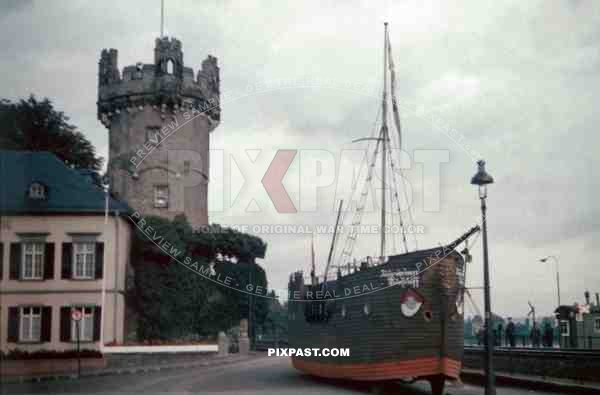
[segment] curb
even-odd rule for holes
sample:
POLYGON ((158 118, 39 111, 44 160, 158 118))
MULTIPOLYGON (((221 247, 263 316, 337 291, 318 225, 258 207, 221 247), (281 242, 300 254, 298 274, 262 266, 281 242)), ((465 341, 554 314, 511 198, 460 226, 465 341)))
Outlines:
MULTIPOLYGON (((594 386, 582 384, 557 382, 558 381, 546 381, 540 378, 533 378, 519 377, 501 373, 496 373, 496 383, 502 385, 524 388, 535 390, 560 393, 563 394, 590 394, 592 395, 600 393, 600 386, 594 386)), ((467 369, 463 369, 460 377, 465 382, 480 385, 485 385, 485 376, 483 371, 467 369)))
MULTIPOLYGON (((191 368, 201 366, 211 367, 225 365, 249 360, 256 356, 256 354, 249 354, 248 356, 232 358, 231 359, 221 358, 213 360, 207 360, 177 364, 170 364, 162 366, 144 366, 128 368, 110 369, 94 371, 83 371, 80 378, 88 378, 106 376, 125 375, 145 373, 150 373, 162 371, 191 368)), ((1 380, 2 383, 11 384, 33 383, 53 381, 78 380, 77 374, 71 373, 62 373, 58 374, 39 376, 20 376, 6 377, 1 380)))

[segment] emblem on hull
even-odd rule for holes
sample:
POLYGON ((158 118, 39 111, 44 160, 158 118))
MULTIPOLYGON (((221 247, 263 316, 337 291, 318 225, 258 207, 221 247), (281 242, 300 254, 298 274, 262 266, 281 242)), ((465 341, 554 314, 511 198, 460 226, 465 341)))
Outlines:
POLYGON ((424 298, 415 291, 410 289, 404 293, 401 297, 401 310, 403 315, 407 317, 411 317, 415 315, 420 309, 424 302, 424 298))

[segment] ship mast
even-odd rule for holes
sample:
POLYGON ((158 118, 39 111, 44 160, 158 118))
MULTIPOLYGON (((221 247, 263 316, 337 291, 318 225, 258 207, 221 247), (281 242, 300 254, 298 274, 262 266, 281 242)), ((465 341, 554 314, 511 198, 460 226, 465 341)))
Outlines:
POLYGON ((384 22, 384 60, 383 64, 384 78, 384 82, 382 100, 382 122, 380 134, 382 145, 382 159, 381 164, 382 168, 381 189, 381 208, 380 249, 380 256, 382 260, 385 255, 385 242, 386 206, 386 196, 385 191, 386 183, 387 151, 388 130, 387 123, 387 72, 388 62, 387 58, 388 48, 388 23, 384 22))
POLYGON ((323 292, 326 288, 328 271, 332 260, 336 242, 338 228, 342 209, 343 205, 343 200, 340 200, 338 210, 333 236, 330 248, 326 265, 323 278, 322 288, 323 292))

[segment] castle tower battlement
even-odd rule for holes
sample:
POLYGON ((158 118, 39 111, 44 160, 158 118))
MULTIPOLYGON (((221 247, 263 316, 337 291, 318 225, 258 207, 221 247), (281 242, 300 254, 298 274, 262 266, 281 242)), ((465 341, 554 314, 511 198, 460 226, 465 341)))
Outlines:
POLYGON ((133 208, 145 215, 155 215, 171 218, 183 212, 194 227, 207 224, 207 192, 209 168, 209 135, 218 126, 220 119, 220 88, 219 69, 216 58, 209 55, 203 62, 195 77, 192 67, 185 67, 181 42, 174 38, 162 37, 155 40, 154 64, 137 63, 123 68, 121 73, 118 68, 118 51, 114 49, 105 49, 101 51, 99 63, 97 114, 99 120, 109 130, 109 157, 108 170, 112 191, 118 198, 126 200, 133 208))

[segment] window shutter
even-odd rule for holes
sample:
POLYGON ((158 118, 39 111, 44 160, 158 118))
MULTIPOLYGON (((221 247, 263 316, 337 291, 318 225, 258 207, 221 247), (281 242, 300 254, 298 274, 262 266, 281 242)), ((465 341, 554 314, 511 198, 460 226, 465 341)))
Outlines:
POLYGON ((21 247, 21 243, 11 243, 10 250, 10 270, 9 279, 20 279, 21 247))
POLYGON ((0 243, 0 280, 4 279, 3 278, 3 248, 4 244, 2 243, 0 243))
POLYGON ((19 325, 20 327, 19 307, 9 307, 8 311, 9 315, 8 319, 7 342, 18 342, 19 336, 19 325))
POLYGON ((72 265, 73 247, 72 243, 62 243, 62 273, 61 277, 64 279, 72 279, 72 265))
POLYGON ((54 279, 54 243, 45 243, 45 251, 44 256, 45 260, 44 271, 44 279, 54 279))
POLYGON ((100 280, 103 276, 103 272, 104 252, 104 243, 100 242, 97 242, 95 248, 95 278, 100 280))
POLYGON ((63 306, 60 310, 60 342, 71 342, 71 308, 68 306, 63 306))
POLYGON ((52 306, 45 306, 42 308, 41 325, 41 336, 40 340, 43 342, 51 342, 52 314, 52 306))
POLYGON ((95 341, 99 341, 100 339, 101 323, 102 314, 102 310, 101 306, 96 306, 94 312, 94 321, 93 340, 95 341))

